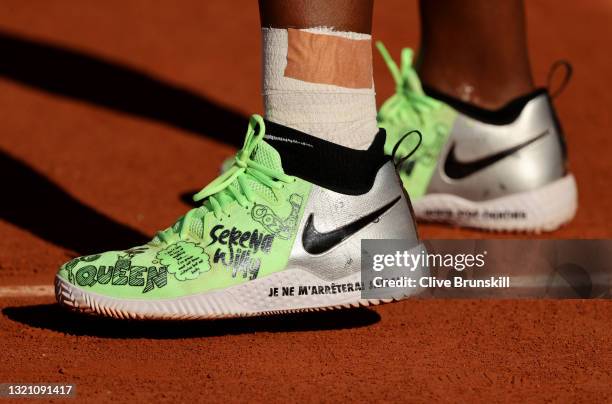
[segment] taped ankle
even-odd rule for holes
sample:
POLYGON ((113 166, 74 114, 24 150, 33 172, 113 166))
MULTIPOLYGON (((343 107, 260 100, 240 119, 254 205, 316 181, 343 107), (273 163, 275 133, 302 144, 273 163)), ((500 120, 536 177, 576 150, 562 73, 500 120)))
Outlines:
POLYGON ((264 28, 262 32, 264 57, 263 82, 265 113, 267 119, 299 130, 323 139, 352 148, 366 149, 377 132, 375 96, 372 74, 371 35, 349 32, 337 32, 327 28, 313 28, 304 30, 264 28))

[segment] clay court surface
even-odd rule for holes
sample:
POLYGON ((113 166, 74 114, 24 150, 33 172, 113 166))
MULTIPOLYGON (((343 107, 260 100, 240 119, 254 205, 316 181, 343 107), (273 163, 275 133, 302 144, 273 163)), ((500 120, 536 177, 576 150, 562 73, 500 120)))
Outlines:
MULTIPOLYGON (((612 304, 603 300, 412 300, 370 309, 258 319, 185 323, 124 323, 71 315, 56 306, 50 288, 57 266, 72 257, 110 248, 134 246, 171 223, 188 208, 182 197, 213 180, 223 159, 231 155, 242 139, 248 114, 262 111, 260 96, 260 45, 257 4, 253 1, 37 1, 3 0, 0 5, 0 169, 2 181, 0 204, 0 382, 76 382, 78 398, 91 401, 224 401, 247 400, 471 401, 612 402, 612 304)), ((552 61, 568 58, 576 69, 572 83, 556 102, 568 139, 571 168, 577 178, 580 195, 579 213, 572 223, 545 238, 608 238, 612 237, 611 134, 612 3, 606 1, 566 2, 528 0, 529 45, 536 79, 543 85, 552 61)), ((375 8, 374 37, 382 39, 396 57, 401 47, 419 43, 415 2, 378 0, 375 8)), ((421 229, 422 238, 485 238, 497 235, 425 225, 421 229)), ((375 77, 379 103, 395 88, 380 58, 375 55, 375 77)))

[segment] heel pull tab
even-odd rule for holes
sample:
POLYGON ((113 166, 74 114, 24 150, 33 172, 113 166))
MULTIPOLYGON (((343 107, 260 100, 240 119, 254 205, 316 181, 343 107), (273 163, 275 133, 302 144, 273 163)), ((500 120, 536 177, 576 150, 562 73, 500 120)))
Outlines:
MULTIPOLYGON (((395 145, 392 151, 391 155, 397 170, 401 170, 403 165, 417 150, 420 146, 422 142, 422 133, 418 130, 412 130, 407 133, 403 135, 400 139, 395 145), (413 134, 418 135, 418 141, 416 145, 412 150, 405 155, 400 157, 401 156, 396 155, 400 146, 402 142, 413 134)), ((410 170, 411 171, 414 165, 414 161, 413 163, 410 170)))
POLYGON ((547 81, 547 88, 552 99, 554 99, 560 95, 564 91, 566 87, 569 83, 573 74, 573 68, 570 62, 566 60, 558 60, 553 63, 549 70, 547 81), (558 88, 554 91, 551 90, 555 73, 561 68, 566 71, 558 88))

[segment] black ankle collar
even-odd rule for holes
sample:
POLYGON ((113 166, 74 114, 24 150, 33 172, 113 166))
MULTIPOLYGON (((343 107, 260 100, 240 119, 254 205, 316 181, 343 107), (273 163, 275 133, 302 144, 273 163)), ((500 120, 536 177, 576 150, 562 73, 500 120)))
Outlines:
POLYGON ((266 130, 265 141, 274 147, 281 155, 283 170, 289 175, 293 175, 325 188, 344 194, 357 195, 366 193, 372 188, 378 170, 390 159, 384 155, 385 131, 381 128, 368 150, 356 150, 329 142, 288 127, 266 120, 266 130))
POLYGON ((495 125, 504 125, 514 122, 518 117, 527 103, 540 95, 549 93, 545 88, 539 88, 532 92, 516 98, 512 100, 502 107, 496 110, 485 109, 468 103, 438 91, 433 88, 423 85, 424 92, 429 96, 444 102, 463 114, 483 122, 495 125))

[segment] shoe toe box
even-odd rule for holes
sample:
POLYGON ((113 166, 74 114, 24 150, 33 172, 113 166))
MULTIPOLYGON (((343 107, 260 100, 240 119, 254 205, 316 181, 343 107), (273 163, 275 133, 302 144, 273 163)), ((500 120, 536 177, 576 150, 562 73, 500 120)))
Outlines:
POLYGON ((118 298, 139 298, 146 297, 150 292, 164 288, 168 285, 167 269, 159 264, 156 258, 155 251, 147 247, 139 247, 124 251, 111 251, 99 254, 78 257, 62 265, 58 272, 58 276, 72 285, 85 291, 118 298))

